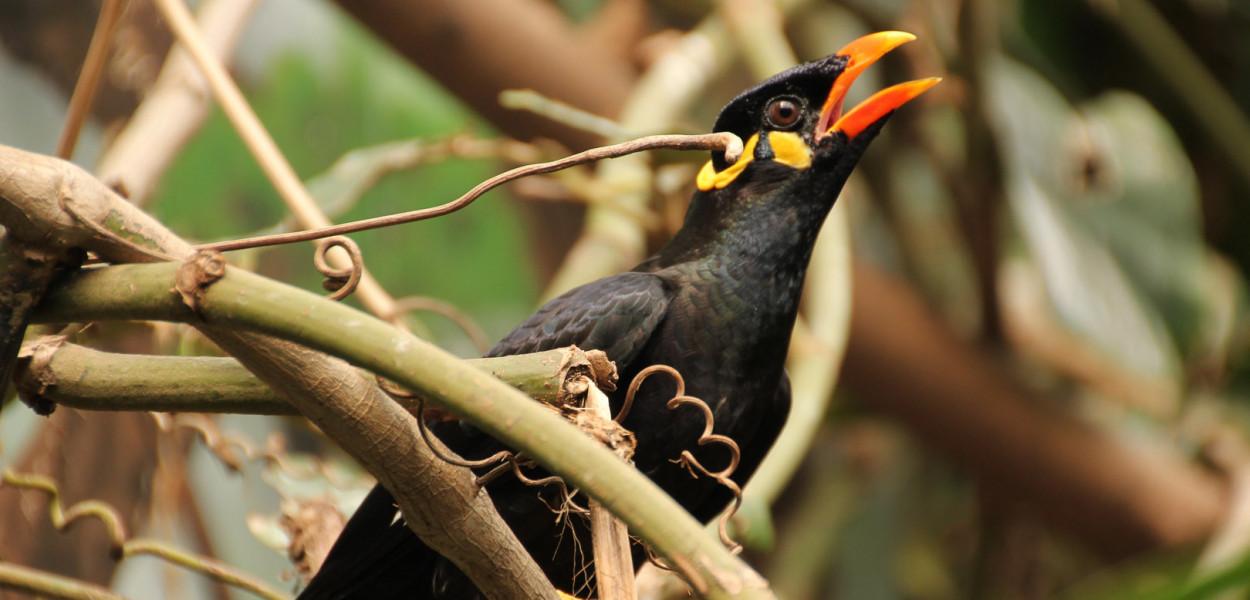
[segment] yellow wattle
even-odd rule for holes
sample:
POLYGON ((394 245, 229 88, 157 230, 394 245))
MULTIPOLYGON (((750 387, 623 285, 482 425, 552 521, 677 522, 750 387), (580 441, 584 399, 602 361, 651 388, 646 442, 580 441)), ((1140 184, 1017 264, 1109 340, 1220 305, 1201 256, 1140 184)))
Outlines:
MULTIPOLYGON (((756 134, 751 136, 744 146, 742 154, 738 161, 719 172, 715 171, 712 161, 708 161, 701 169, 696 178, 697 189, 705 192, 726 187, 736 179, 739 175, 754 159, 754 152, 760 135, 756 134)), ((770 146, 774 154, 774 161, 800 170, 811 166, 812 150, 798 133, 773 131, 768 133, 770 146)))
POLYGON ((769 143, 774 153, 774 161, 799 169, 809 168, 812 161, 812 150, 799 134, 792 132, 771 131, 769 135, 769 143))
POLYGON ((702 191, 707 191, 724 188, 732 182, 746 167, 753 159, 755 148, 758 142, 758 133, 751 136, 744 146, 741 156, 736 162, 720 172, 716 172, 711 161, 705 164, 696 178, 697 187, 702 191))

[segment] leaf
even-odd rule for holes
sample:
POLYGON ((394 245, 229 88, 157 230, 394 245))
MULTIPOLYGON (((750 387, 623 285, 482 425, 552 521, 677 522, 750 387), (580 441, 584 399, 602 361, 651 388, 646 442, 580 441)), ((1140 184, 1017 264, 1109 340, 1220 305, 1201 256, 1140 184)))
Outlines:
POLYGON ((1168 396, 1177 393, 1183 374, 1178 348, 1183 347, 1201 298, 1185 290, 1199 289, 1191 274, 1199 271, 1205 258, 1197 218, 1197 195, 1192 170, 1169 127, 1140 99, 1125 93, 1109 94, 1090 103, 1078 113, 1045 79, 1019 65, 1003 59, 993 64, 991 97, 995 120, 1002 141, 1007 174, 1009 212, 1027 255, 1044 282, 1046 295, 1059 323, 1097 350, 1099 355, 1117 367, 1146 380, 1164 380, 1168 396))

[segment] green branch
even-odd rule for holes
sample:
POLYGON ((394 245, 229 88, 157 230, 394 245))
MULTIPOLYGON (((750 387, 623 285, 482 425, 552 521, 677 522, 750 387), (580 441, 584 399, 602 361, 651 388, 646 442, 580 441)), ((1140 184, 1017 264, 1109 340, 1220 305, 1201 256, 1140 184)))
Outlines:
MULTIPOLYGON (((211 329, 243 328, 298 342, 334 355, 393 380, 460 415, 513 448, 526 452, 544 467, 559 474, 613 512, 685 576, 707 598, 772 597, 764 580, 703 530, 701 525, 648 479, 566 421, 509 386, 444 351, 357 310, 237 268, 227 269, 221 278, 196 291, 198 315, 172 290, 180 265, 167 263, 151 265, 128 265, 84 271, 51 290, 34 318, 43 322, 148 319, 187 322, 211 329)), ((199 279, 184 272, 178 280, 199 279)))
POLYGON ((68 600, 128 600, 123 596, 116 594, 105 588, 79 580, 11 563, 0 561, 0 588, 15 590, 43 598, 56 598, 68 600))
MULTIPOLYGON (((104 352, 62 341, 60 337, 50 336, 39 339, 23 348, 17 381, 23 399, 30 403, 48 402, 80 409, 106 411, 142 411, 284 415, 299 415, 298 410, 233 358, 152 356, 104 352)), ((547 404, 557 406, 567 403, 571 395, 580 395, 583 391, 570 388, 580 377, 592 376, 600 386, 615 379, 615 371, 598 373, 587 353, 574 346, 531 354, 468 360, 470 364, 503 380, 527 395, 547 404)), ((417 409, 417 399, 400 397, 396 400, 410 412, 417 409)))

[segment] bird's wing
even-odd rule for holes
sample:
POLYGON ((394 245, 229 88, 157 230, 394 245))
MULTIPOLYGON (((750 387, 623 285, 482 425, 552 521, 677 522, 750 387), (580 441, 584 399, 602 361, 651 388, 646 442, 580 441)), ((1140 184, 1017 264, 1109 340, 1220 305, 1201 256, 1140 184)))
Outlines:
POLYGON ((313 581, 299 596, 297 600, 362 600, 369 598, 431 597, 433 587, 431 574, 437 554, 420 542, 402 521, 396 518, 395 500, 383 486, 376 485, 349 521, 313 581))
POLYGON ((650 273, 628 272, 605 278, 574 289, 550 301, 512 331, 487 353, 487 357, 502 356, 543 351, 575 344, 584 350, 603 350, 622 370, 638 355, 666 314, 670 296, 670 286, 662 276, 650 273))

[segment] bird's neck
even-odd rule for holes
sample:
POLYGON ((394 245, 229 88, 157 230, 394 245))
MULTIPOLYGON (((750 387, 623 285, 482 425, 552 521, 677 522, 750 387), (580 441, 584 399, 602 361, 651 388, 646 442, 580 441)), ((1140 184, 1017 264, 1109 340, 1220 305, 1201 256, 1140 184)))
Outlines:
POLYGON ((771 195, 756 196, 752 201, 729 205, 725 201, 710 194, 696 194, 689 209, 683 227, 658 254, 649 261, 657 269, 685 263, 716 262, 735 275, 733 279, 746 283, 756 283, 761 279, 769 279, 778 272, 796 273, 800 278, 806 269, 815 240, 836 196, 827 198, 802 198, 780 189, 771 195))
POLYGON ((749 320, 768 336, 781 335, 787 339, 795 317, 813 244, 834 200, 801 199, 789 194, 772 198, 756 195, 751 202, 728 207, 710 195, 698 194, 692 204, 684 226, 666 246, 643 267, 647 270, 674 268, 697 276, 684 278, 704 293, 736 308, 733 312, 738 318, 749 320))

